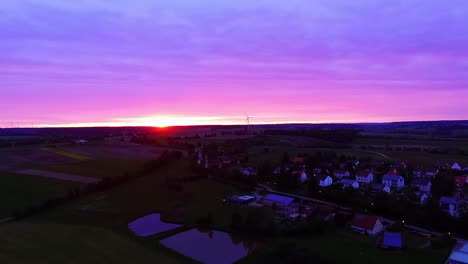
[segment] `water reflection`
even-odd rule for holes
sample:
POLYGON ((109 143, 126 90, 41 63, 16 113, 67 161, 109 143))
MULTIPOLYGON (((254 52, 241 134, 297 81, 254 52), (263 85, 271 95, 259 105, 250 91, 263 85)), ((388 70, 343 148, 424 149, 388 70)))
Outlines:
POLYGON ((182 225, 173 224, 162 222, 160 218, 160 214, 152 214, 145 216, 134 221, 128 224, 129 229, 136 235, 142 237, 148 236, 160 233, 174 229, 179 227, 182 225))
POLYGON ((256 248, 257 244, 255 241, 249 240, 244 240, 239 236, 233 235, 223 232, 211 230, 202 230, 192 229, 178 234, 163 240, 161 240, 161 244, 178 252, 184 255, 192 258, 198 261, 209 264, 229 264, 237 261, 251 253, 256 248))

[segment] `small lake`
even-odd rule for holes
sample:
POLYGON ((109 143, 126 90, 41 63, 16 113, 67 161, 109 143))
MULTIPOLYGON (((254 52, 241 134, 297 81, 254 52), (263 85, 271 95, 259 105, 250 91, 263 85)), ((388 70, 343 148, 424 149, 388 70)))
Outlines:
POLYGON ((181 225, 162 222, 160 218, 160 214, 154 213, 143 217, 136 220, 128 224, 128 228, 137 236, 144 237, 153 235, 171 230, 176 228, 181 227, 181 225))
POLYGON ((245 257, 256 248, 256 241, 243 240, 239 237, 224 232, 216 231, 210 231, 204 232, 196 229, 192 229, 162 240, 161 239, 161 244, 181 254, 206 264, 230 264, 239 260, 245 257))

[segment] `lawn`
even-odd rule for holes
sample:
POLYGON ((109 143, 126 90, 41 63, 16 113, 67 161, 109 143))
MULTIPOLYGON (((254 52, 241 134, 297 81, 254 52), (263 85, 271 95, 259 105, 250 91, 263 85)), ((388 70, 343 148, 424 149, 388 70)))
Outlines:
POLYGON ((60 264, 67 263, 180 263, 193 263, 187 259, 164 250, 156 250, 147 245, 140 243, 133 238, 105 229, 87 226, 75 225, 47 224, 43 223, 22 222, 10 224, 0 226, 0 242, 2 246, 0 250, 0 263, 56 263, 60 264))
POLYGON ((251 263, 283 263, 284 260, 279 257, 281 255, 279 246, 289 243, 294 243, 307 254, 318 256, 332 263, 377 263, 381 264, 408 263, 412 263, 439 264, 444 262, 448 255, 449 250, 439 250, 410 248, 402 251, 388 251, 382 250, 376 247, 376 239, 355 234, 340 230, 340 231, 333 232, 320 236, 305 236, 290 238, 282 238, 265 243, 264 248, 243 260, 239 262, 244 264, 251 263))
POLYGON ((0 172, 1 187, 0 188, 0 218, 4 218, 12 216, 13 212, 23 209, 27 207, 40 205, 49 199, 52 198, 64 195, 72 188, 80 186, 80 184, 33 176, 9 173, 7 172, 0 172))

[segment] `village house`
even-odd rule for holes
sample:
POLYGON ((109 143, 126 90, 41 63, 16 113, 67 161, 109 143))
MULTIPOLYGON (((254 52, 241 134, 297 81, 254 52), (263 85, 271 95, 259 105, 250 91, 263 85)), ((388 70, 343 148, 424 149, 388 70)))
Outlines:
POLYGON ((349 177, 350 176, 350 172, 345 170, 335 170, 333 173, 333 174, 336 178, 341 179, 345 177, 349 177))
POLYGON ((468 177, 464 176, 457 176, 456 175, 455 180, 456 185, 461 187, 462 186, 466 184, 468 182, 466 182, 468 179, 468 177))
POLYGON ((421 178, 417 178, 412 181, 410 185, 415 187, 418 188, 419 191, 422 192, 430 193, 431 191, 432 184, 430 180, 421 178))
POLYGON ((351 227, 354 231, 371 236, 375 236, 382 232, 384 227, 380 220, 375 216, 371 216, 367 215, 357 214, 357 216, 356 214, 351 222, 351 227))
POLYGON ((404 178, 396 173, 396 172, 391 171, 382 177, 382 184, 385 185, 386 185, 392 188, 400 189, 404 187, 404 178))
POLYGON ((450 164, 450 169, 455 170, 461 170, 461 166, 456 162, 454 162, 450 164))
POLYGON ((370 171, 366 170, 362 171, 359 171, 356 175, 356 181, 360 183, 371 184, 369 183, 373 182, 373 175, 370 171))
POLYGON ((373 190, 378 191, 376 192, 381 192, 390 193, 391 191, 391 190, 390 186, 386 185, 378 184, 373 184, 372 186, 373 190))
POLYGON ((335 217, 336 207, 328 205, 321 205, 317 208, 316 212, 316 216, 320 219, 325 221, 329 221, 333 219, 335 217))
POLYGON ((454 217, 459 217, 466 211, 467 207, 467 201, 464 199, 456 197, 441 197, 440 200, 440 207, 442 211, 454 217))
POLYGON ((429 196, 426 192, 417 192, 415 193, 416 195, 417 201, 420 206, 422 206, 426 204, 428 200, 429 196))
POLYGON ((250 167, 245 167, 247 168, 240 168, 239 171, 242 175, 247 176, 256 176, 257 174, 257 173, 255 169, 250 167))
POLYGON ((333 180, 330 176, 326 175, 319 175, 318 178, 319 182, 319 186, 324 187, 326 187, 332 185, 333 181, 333 180))
POLYGON ((263 205, 271 207, 274 205, 277 207, 285 207, 291 205, 291 204, 294 200, 294 198, 273 194, 266 194, 268 195, 264 196, 261 202, 263 205))
POLYGON ((359 183, 357 181, 349 179, 342 179, 341 181, 340 179, 340 184, 342 184, 343 188, 351 187, 355 189, 358 189, 359 187, 359 183))
POLYGON ((315 174, 320 174, 322 170, 321 168, 314 168, 313 171, 315 174))
POLYGON ((299 181, 302 183, 306 182, 308 179, 307 175, 305 171, 301 170, 302 171, 294 171, 293 174, 294 176, 298 176, 299 181))
POLYGON ((305 162, 305 158, 296 156, 296 158, 295 156, 292 160, 293 163, 298 164, 303 164, 305 162))
POLYGON ((434 177, 438 172, 439 174, 439 169, 437 168, 432 168, 427 170, 426 169, 425 174, 430 177, 434 177))

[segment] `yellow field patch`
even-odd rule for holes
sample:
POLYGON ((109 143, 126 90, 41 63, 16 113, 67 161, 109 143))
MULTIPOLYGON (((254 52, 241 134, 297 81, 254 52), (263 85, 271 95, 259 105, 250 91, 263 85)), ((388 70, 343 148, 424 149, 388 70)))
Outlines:
POLYGON ((62 156, 70 158, 81 161, 86 161, 91 159, 91 158, 73 153, 57 149, 51 148, 42 148, 42 150, 48 152, 56 154, 62 156))

